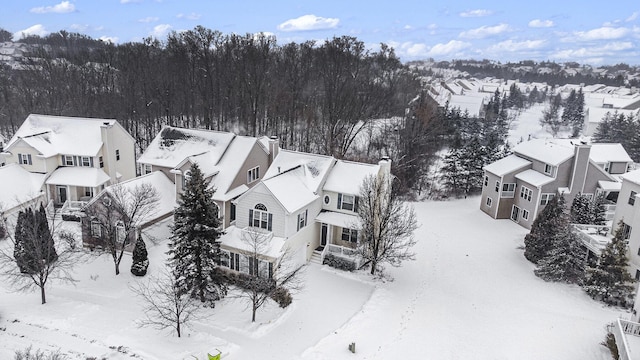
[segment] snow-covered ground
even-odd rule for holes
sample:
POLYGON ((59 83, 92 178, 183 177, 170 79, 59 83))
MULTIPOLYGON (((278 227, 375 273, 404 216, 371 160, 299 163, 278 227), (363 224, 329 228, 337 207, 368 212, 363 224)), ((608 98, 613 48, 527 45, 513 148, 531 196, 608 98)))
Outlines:
MULTIPOLYGON (((181 339, 168 331, 137 327, 141 305, 129 289, 129 284, 144 280, 128 273, 131 257, 124 258, 121 275, 115 277, 112 264, 106 255, 77 265, 77 286, 54 284, 48 290, 48 304, 40 305, 39 293, 16 293, 9 290, 4 279, 0 284, 0 359, 11 359, 14 351, 29 346, 48 350, 57 349, 75 360, 91 356, 110 359, 193 359, 192 354, 202 360, 207 352, 221 351, 224 359, 549 359, 603 360, 611 358, 600 342, 604 339, 606 324, 627 313, 591 300, 579 287, 562 284, 546 283, 533 275, 533 266, 523 256, 523 238, 527 231, 509 220, 493 220, 478 209, 478 196, 454 201, 414 203, 421 225, 417 232, 416 259, 399 268, 387 268, 386 272, 392 279, 373 279, 364 272, 348 273, 317 265, 309 265, 305 273, 306 287, 289 308, 283 310, 272 304, 258 312, 256 324, 250 323, 250 311, 241 299, 229 297, 207 312, 208 318, 194 322, 181 339), (348 351, 348 344, 356 342, 356 355, 348 351)), ((152 273, 158 273, 165 257, 167 227, 164 223, 154 228, 159 244, 149 246, 152 273)))

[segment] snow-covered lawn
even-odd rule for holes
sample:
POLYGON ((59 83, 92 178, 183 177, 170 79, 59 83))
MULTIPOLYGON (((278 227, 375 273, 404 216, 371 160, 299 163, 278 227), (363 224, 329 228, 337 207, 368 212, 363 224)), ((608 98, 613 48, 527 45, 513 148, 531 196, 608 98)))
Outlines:
MULTIPOLYGON (((243 300, 229 297, 207 312, 208 318, 195 322, 181 339, 169 332, 137 327, 135 321, 141 317, 140 305, 129 289, 128 284, 143 280, 129 274, 130 256, 123 261, 121 275, 115 277, 109 257, 101 256, 79 265, 76 270, 78 281, 77 286, 53 284, 48 291, 48 304, 40 305, 39 293, 17 293, 9 291, 4 280, 0 284, 0 359, 11 359, 14 351, 30 345, 42 349, 58 349, 75 360, 91 356, 110 359, 192 359, 191 354, 203 359, 206 352, 222 351, 224 359, 523 359, 603 360, 611 357, 600 343, 605 337, 605 325, 619 316, 628 316, 623 310, 606 307, 589 299, 579 287, 544 282, 533 275, 533 267, 522 255, 523 238, 527 231, 508 220, 493 220, 478 209, 479 197, 443 202, 414 203, 421 225, 416 234, 419 240, 415 248, 417 259, 399 268, 386 268, 393 281, 372 279, 365 273, 346 273, 312 264, 306 269, 306 287, 289 308, 283 310, 271 304, 258 312, 256 325, 250 323, 250 312, 243 300), (350 342, 356 342, 356 355, 348 352, 350 342)), ((157 272, 163 264, 166 241, 149 247, 152 273, 157 272)), ((168 232, 164 223, 155 229, 159 240, 168 232)))

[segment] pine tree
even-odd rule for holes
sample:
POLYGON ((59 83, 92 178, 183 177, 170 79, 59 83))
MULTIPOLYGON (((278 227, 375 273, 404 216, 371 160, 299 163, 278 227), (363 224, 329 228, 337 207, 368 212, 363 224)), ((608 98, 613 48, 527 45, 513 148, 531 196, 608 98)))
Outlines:
POLYGON ((533 223, 529 234, 526 235, 524 241, 525 247, 524 256, 533 263, 537 264, 541 259, 545 258, 553 246, 553 238, 554 234, 562 230, 563 224, 559 224, 556 220, 560 218, 566 219, 566 210, 565 201, 563 196, 556 196, 549 202, 536 218, 533 223))
POLYGON ((14 258, 22 273, 34 274, 40 272, 43 266, 52 262, 56 261, 58 257, 44 208, 41 206, 40 210, 34 212, 31 208, 19 212, 15 233, 14 258))
POLYGON ((591 210, 593 218, 592 223, 594 225, 605 225, 607 220, 606 219, 606 211, 605 204, 606 200, 604 194, 598 194, 595 198, 591 203, 593 209, 591 210))
POLYGON ((541 259, 538 263, 538 267, 534 272, 537 276, 547 281, 558 281, 576 284, 581 284, 584 278, 586 262, 584 249, 576 234, 572 231, 571 227, 566 218, 560 217, 554 220, 555 226, 560 227, 560 231, 553 234, 552 239, 552 247, 545 258, 541 259))
POLYGON ((214 190, 208 188, 198 164, 193 164, 190 170, 190 176, 186 183, 178 208, 174 211, 174 223, 169 245, 170 262, 177 284, 182 292, 198 299, 202 302, 214 307, 214 302, 226 294, 226 288, 223 282, 215 276, 215 268, 220 262, 222 255, 219 238, 223 233, 220 229, 221 224, 218 215, 218 208, 212 198, 214 190))
POLYGON ((131 273, 137 276, 143 276, 146 274, 149 263, 148 257, 148 253, 144 242, 140 234, 139 234, 133 250, 132 259, 131 273))
POLYGON ((627 270, 628 265, 628 259, 626 253, 627 244, 622 230, 623 226, 622 220, 618 225, 614 237, 601 253, 597 265, 588 269, 584 289, 593 298, 603 301, 608 304, 622 306, 627 306, 633 301, 634 281, 632 277, 627 270))
POLYGON ((577 224, 594 224, 595 217, 594 211, 594 207, 591 200, 583 194, 578 194, 574 199, 571 206, 570 212, 571 218, 571 222, 577 224))

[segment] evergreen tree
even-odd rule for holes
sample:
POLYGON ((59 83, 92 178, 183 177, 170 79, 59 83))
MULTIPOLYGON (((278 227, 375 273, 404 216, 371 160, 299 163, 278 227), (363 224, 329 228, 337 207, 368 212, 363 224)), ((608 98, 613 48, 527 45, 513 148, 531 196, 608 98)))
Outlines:
POLYGON ((525 247, 524 256, 530 261, 535 264, 547 256, 553 245, 553 238, 554 234, 562 230, 563 224, 556 221, 561 218, 566 218, 565 211, 566 211, 565 200, 563 196, 555 196, 545 207, 536 218, 533 223, 529 234, 526 235, 524 241, 525 247))
POLYGON ((223 233, 220 228, 221 224, 218 215, 218 208, 212 198, 214 190, 209 188, 198 165, 194 163, 190 170, 190 175, 187 181, 178 207, 174 213, 174 223, 169 245, 170 262, 177 284, 182 292, 198 299, 202 302, 214 307, 214 302, 226 294, 226 288, 222 280, 216 277, 215 267, 219 265, 222 255, 219 238, 223 233))
POLYGON ((143 276, 146 274, 149 263, 147 250, 144 242, 140 234, 139 234, 133 250, 132 259, 131 273, 137 276, 143 276))
POLYGON ((599 194, 601 195, 596 196, 592 203, 591 201, 593 218, 592 223, 594 225, 605 225, 607 220, 606 219, 606 211, 605 204, 606 200, 604 194, 599 194))
POLYGON ((596 266, 588 268, 584 289, 592 298, 603 301, 608 304, 622 306, 626 306, 632 303, 634 287, 633 284, 634 280, 627 270, 628 266, 628 259, 626 254, 627 246, 622 229, 623 225, 622 220, 618 225, 613 239, 605 248, 600 255, 599 260, 596 266))
POLYGON ((589 198, 582 194, 578 194, 574 199, 571 206, 570 212, 571 218, 570 222, 577 224, 594 224, 595 217, 594 211, 594 207, 592 202, 589 198))
POLYGON ((561 216, 552 220, 553 226, 559 228, 559 231, 553 234, 551 240, 552 247, 545 258, 541 259, 538 263, 538 267, 534 272, 537 276, 547 281, 558 281, 576 284, 581 284, 584 278, 586 262, 585 255, 585 251, 577 235, 573 232, 566 216, 561 216))
POLYGON ((14 250, 14 258, 22 273, 34 274, 40 272, 43 266, 52 262, 56 261, 58 257, 44 208, 41 206, 40 210, 34 212, 31 208, 19 212, 16 228, 14 250))

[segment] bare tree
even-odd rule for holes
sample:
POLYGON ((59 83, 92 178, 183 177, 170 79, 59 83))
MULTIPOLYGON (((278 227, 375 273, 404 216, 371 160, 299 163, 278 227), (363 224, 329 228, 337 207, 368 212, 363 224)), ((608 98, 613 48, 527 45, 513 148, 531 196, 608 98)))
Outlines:
MULTIPOLYGON (((34 211, 28 208, 21 212, 13 231, 8 231, 9 243, 0 247, 0 273, 6 277, 9 283, 19 291, 40 290, 42 304, 46 304, 46 293, 45 289, 50 279, 71 283, 75 282, 71 272, 73 266, 79 262, 82 254, 77 244, 74 234, 67 230, 59 229, 54 216, 48 217, 42 205, 40 210, 34 211)), ((0 220, 8 229, 8 226, 4 219, 0 220)))
POLYGON ((371 275, 375 274, 380 264, 387 263, 399 267, 404 260, 415 260, 415 255, 410 249, 416 242, 413 234, 417 226, 416 216, 413 208, 403 202, 392 188, 393 178, 389 173, 366 177, 361 186, 358 212, 361 222, 360 253, 364 260, 362 267, 371 264, 371 275))
POLYGON ((114 263, 116 276, 120 273, 119 267, 127 244, 135 240, 136 230, 151 216, 155 213, 160 196, 154 186, 149 183, 143 183, 132 187, 128 187, 122 184, 117 184, 111 187, 97 199, 86 207, 84 211, 87 216, 83 222, 83 231, 90 236, 98 240, 98 244, 102 246, 103 250, 111 255, 114 263))
POLYGON ((233 281, 239 290, 239 297, 248 301, 252 311, 252 322, 256 322, 256 312, 270 299, 276 302, 283 308, 287 307, 292 301, 292 295, 300 291, 303 285, 302 276, 304 266, 296 263, 293 259, 289 250, 285 250, 277 262, 269 262, 264 254, 268 253, 271 239, 267 234, 256 230, 249 230, 243 233, 242 241, 247 245, 248 250, 244 254, 248 262, 249 274, 243 273, 238 274, 233 281))
POLYGON ((175 278, 171 273, 165 271, 159 276, 152 276, 149 280, 129 286, 133 292, 143 300, 145 318, 137 322, 141 326, 151 326, 161 330, 168 328, 174 329, 179 337, 181 337, 183 327, 187 326, 189 322, 203 318, 199 299, 193 297, 183 292, 180 288, 175 278))

